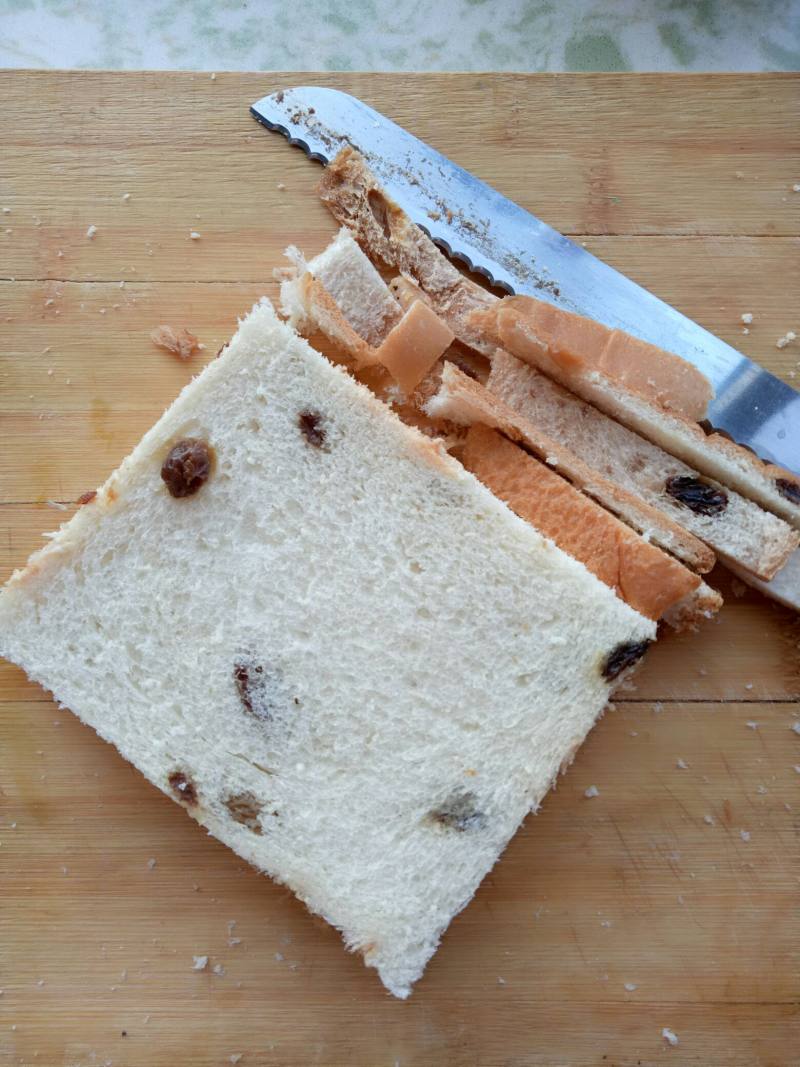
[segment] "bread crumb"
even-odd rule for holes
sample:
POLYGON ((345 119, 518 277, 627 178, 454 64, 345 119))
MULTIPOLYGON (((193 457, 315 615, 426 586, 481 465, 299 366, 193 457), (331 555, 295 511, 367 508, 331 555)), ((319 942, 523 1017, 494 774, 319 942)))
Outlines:
MULTIPOLYGON (((756 730, 760 724, 756 721, 751 721, 746 721, 746 726, 752 730, 756 730)), ((752 689, 752 686, 748 687, 752 689)))
POLYGON ((235 947, 241 943, 242 939, 238 937, 231 937, 227 939, 227 943, 229 947, 235 947))
MULTIPOLYGON (((57 501, 53 500, 48 500, 44 503, 48 506, 58 510, 68 510, 67 505, 57 501)), ((51 369, 48 373, 52 373, 51 369)))
POLYGON ((36 984, 39 988, 44 987, 45 983, 45 979, 41 978, 37 980, 36 984))
POLYGON ((679 1037, 670 1029, 666 1027, 662 1029, 662 1037, 667 1041, 670 1046, 675 1047, 679 1044, 679 1037))
MULTIPOLYGON (((794 771, 798 774, 800 774, 800 765, 794 765, 794 771)), ((12 823, 12 829, 14 824, 13 825, 12 823)))
POLYGON ((191 230, 189 235, 191 240, 197 240, 201 239, 201 234, 198 232, 193 230, 192 232, 191 230))
POLYGON ((624 989, 629 992, 633 992, 637 989, 637 985, 627 981, 624 985, 624 989))
POLYGON ((282 962, 285 958, 282 953, 278 952, 277 951, 274 955, 275 960, 279 962, 282 962))
MULTIPOLYGON (((215 72, 212 72, 210 76, 210 81, 215 81, 217 76, 215 72)), ((235 1061, 232 1058, 231 1062, 237 1062, 239 1060, 235 1061)))
POLYGON ((599 789, 594 785, 592 785, 584 791, 584 796, 589 799, 599 796, 599 789))
POLYGON ((708 825, 714 825, 715 821, 712 815, 706 813, 703 817, 703 821, 708 825))
POLYGON ((157 862, 156 859, 152 857, 148 859, 147 864, 148 869, 153 870, 155 867, 157 862))
POLYGON ((221 977, 225 975, 225 969, 221 963, 216 963, 212 969, 214 974, 221 977))
POLYGON ((748 842, 750 839, 750 832, 743 829, 740 829, 740 836, 743 842, 748 842))
POLYGON ((750 331, 749 328, 745 327, 741 331, 743 335, 749 335, 750 331))
POLYGON ((96 226, 92 224, 88 228, 86 232, 86 239, 93 240, 95 236, 98 231, 96 226))
POLYGON ((207 967, 209 958, 207 955, 192 956, 193 964, 193 971, 202 971, 207 967))
POLYGON ((796 734, 800 735, 800 722, 795 722, 792 726, 791 728, 796 734))
POLYGON ((285 183, 281 182, 277 183, 277 188, 279 191, 283 191, 287 188, 286 187, 285 183))
POLYGON ((54 298, 49 298, 45 300, 44 305, 46 307, 52 306, 55 302, 54 298))
POLYGON ((125 192, 122 196, 122 200, 126 202, 130 200, 131 196, 130 192, 125 192))
POLYGON ((653 704, 652 710, 654 714, 660 714, 663 710, 663 702, 658 701, 653 704))
POLYGON ((768 793, 768 789, 763 785, 758 785, 756 788, 756 793, 760 795, 765 795, 768 793))
POLYGON ((740 316, 741 322, 746 325, 750 325, 753 321, 753 313, 749 312, 745 312, 740 316))
POLYGON ((783 349, 796 340, 796 333, 790 330, 786 332, 786 334, 775 342, 775 347, 779 349, 783 349))
POLYGON ((752 682, 750 682, 745 684, 744 688, 749 691, 753 689, 753 687, 754 687, 752 682))
POLYGON ((199 347, 198 338, 184 328, 175 329, 167 325, 162 325, 152 330, 150 336, 155 345, 175 355, 182 360, 188 360, 199 347))
POLYGON ((688 765, 682 758, 678 758, 676 762, 676 767, 679 769, 689 769, 688 765))
MULTIPOLYGON (((234 1053, 229 1058, 229 1062, 234 1065, 238 1064, 243 1058, 243 1053, 234 1053)), ((212 75, 212 81, 215 77, 215 75, 212 75)))
POLYGON ((612 928, 612 921, 608 919, 603 919, 600 923, 601 927, 606 928, 612 928))
POLYGON ((4 215, 7 215, 12 213, 12 209, 8 207, 3 207, 2 211, 4 215))
POLYGON ((796 193, 800 192, 800 183, 794 183, 792 187, 792 191, 796 193))
POLYGON ((497 981, 499 985, 505 985, 507 980, 503 977, 498 976, 498 977, 497 981))

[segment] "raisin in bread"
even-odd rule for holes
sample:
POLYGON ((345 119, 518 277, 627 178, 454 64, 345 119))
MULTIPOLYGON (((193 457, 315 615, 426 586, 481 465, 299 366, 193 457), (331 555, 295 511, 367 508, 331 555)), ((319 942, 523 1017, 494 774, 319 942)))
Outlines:
POLYGON ((243 323, 226 350, 193 381, 94 497, 0 593, 0 648, 240 856, 285 885, 336 927, 397 996, 407 996, 454 914, 464 907, 527 813, 535 808, 605 705, 611 686, 653 639, 656 626, 513 513, 436 444, 402 422, 367 390, 308 346, 263 301, 243 323))

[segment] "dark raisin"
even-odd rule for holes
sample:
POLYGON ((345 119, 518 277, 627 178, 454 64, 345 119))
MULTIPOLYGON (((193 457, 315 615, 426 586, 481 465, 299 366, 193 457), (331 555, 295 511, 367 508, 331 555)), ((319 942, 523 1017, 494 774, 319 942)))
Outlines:
POLYGON ((83 506, 92 502, 97 497, 97 490, 89 490, 81 495, 76 502, 76 506, 83 506))
POLYGON ((168 454, 161 469, 161 477, 173 497, 181 498, 195 494, 210 477, 213 455, 211 448, 206 442, 196 438, 186 438, 175 444, 168 454))
POLYGON ((784 478, 776 478, 775 483, 776 487, 781 495, 792 503, 800 505, 800 483, 784 478))
POLYGON ((387 241, 391 239, 392 233, 389 218, 389 209, 385 199, 382 193, 375 189, 370 189, 367 195, 368 204, 374 218, 377 223, 380 227, 387 241))
POLYGON ((722 490, 691 476, 674 476, 667 479, 665 487, 668 494, 697 514, 706 515, 717 515, 726 509, 728 502, 727 494, 722 490))
POLYGON ((182 771, 176 770, 169 775, 168 782, 172 789, 180 800, 190 806, 195 806, 198 802, 197 790, 193 781, 182 771))
MULTIPOLYGON (((236 661, 233 666, 233 676, 237 692, 245 711, 262 721, 269 721, 278 713, 289 704, 290 696, 284 688, 280 671, 270 669, 248 657, 236 661)), ((299 706, 299 701, 294 697, 293 703, 299 706)))
POLYGON ((312 410, 304 410, 298 416, 298 425, 302 434, 310 445, 316 448, 322 448, 326 440, 326 432, 322 424, 323 421, 320 413, 312 410))
POLYGON ((428 819, 440 826, 460 832, 482 829, 486 823, 486 816, 478 809, 476 796, 470 792, 457 792, 452 795, 439 807, 429 813, 428 819))
POLYGON ((247 792, 231 795, 225 799, 224 804, 234 821, 243 825, 258 835, 262 835, 262 829, 259 818, 262 808, 261 804, 254 794, 247 792))
POLYGON ((605 678, 610 681, 615 679, 625 670, 643 657, 652 642, 646 640, 641 642, 631 642, 620 644, 608 655, 603 665, 602 673, 605 678))

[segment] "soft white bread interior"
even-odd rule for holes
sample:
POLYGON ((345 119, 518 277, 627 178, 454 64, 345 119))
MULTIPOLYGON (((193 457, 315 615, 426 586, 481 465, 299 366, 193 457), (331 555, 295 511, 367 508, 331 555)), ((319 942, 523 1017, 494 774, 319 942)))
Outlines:
POLYGON ((265 301, 255 308, 224 352, 193 381, 101 489, 0 594, 0 650, 53 693, 220 840, 279 881, 335 926, 397 996, 407 996, 454 914, 463 908, 524 817, 540 800, 602 710, 615 680, 644 652, 656 628, 574 560, 516 516, 436 444, 401 422, 386 405, 300 340, 265 301), (180 468, 208 477, 193 494, 175 499, 161 478, 187 439, 202 444, 208 464, 180 468))
POLYGON ((499 349, 494 357, 487 388, 600 473, 660 511, 713 548, 725 560, 730 559, 766 581, 784 564, 798 543, 798 535, 787 523, 730 489, 701 476, 698 471, 563 388, 535 368, 499 349))

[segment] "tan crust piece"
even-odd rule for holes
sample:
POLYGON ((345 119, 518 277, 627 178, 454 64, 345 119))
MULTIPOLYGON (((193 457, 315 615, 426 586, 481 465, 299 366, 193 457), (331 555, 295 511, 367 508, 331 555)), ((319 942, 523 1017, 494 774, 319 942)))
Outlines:
POLYGON ((723 604, 723 598, 718 592, 702 580, 700 585, 681 600, 670 607, 662 617, 669 626, 678 632, 691 631, 696 631, 699 627, 700 622, 711 618, 719 611, 723 604))
POLYGON ((362 248, 371 259, 396 270, 418 284, 428 296, 435 311, 448 324, 459 339, 488 355, 492 347, 487 344, 481 332, 472 328, 467 320, 472 310, 494 304, 499 299, 463 276, 426 235, 382 190, 359 153, 348 145, 341 150, 324 171, 318 187, 320 197, 338 221, 349 228, 362 248))
POLYGON ((296 293, 302 303, 305 314, 305 321, 301 324, 303 328, 301 332, 306 335, 316 332, 323 334, 336 348, 344 358, 353 361, 357 367, 370 367, 378 362, 376 351, 362 339, 345 318, 336 302, 321 282, 309 273, 304 273, 297 281, 296 293))
MULTIPOLYGON (((697 470, 562 387, 531 365, 500 349, 494 358, 488 388, 511 407, 538 424, 551 436, 558 438, 590 466, 655 507, 714 549, 721 558, 735 561, 758 577, 768 581, 798 545, 798 534, 781 519, 733 491, 699 475, 697 470), (674 478, 708 485, 722 497, 722 507, 693 508, 667 490, 674 478)), ((524 324, 520 333, 505 334, 505 342, 528 338, 524 324)))
POLYGON ((638 535, 496 430, 477 424, 469 429, 461 456, 462 464, 516 513, 584 565, 632 607, 649 618, 658 619, 672 606, 685 598, 700 585, 699 577, 638 535))
POLYGON ((453 332, 424 301, 415 300, 405 312, 398 324, 394 326, 375 353, 376 358, 389 372, 404 392, 409 396, 429 372, 454 340, 453 332))
POLYGON ((710 381, 696 368, 681 357, 627 334, 530 296, 505 297, 495 311, 498 321, 512 309, 524 324, 532 341, 540 347, 542 360, 551 360, 571 373, 584 373, 594 370, 661 405, 691 420, 704 419, 713 392, 710 381))
POLYGON ((714 551, 665 514, 591 467, 555 437, 547 433, 496 395, 469 378, 447 360, 443 367, 440 391, 427 404, 425 410, 430 416, 447 418, 457 423, 481 422, 500 431, 513 440, 521 443, 586 494, 657 545, 674 555, 696 571, 704 573, 712 569, 716 560, 714 551))
POLYGON ((706 435, 698 423, 666 409, 639 393, 595 370, 566 360, 558 360, 543 349, 514 304, 499 301, 495 308, 478 310, 470 317, 473 328, 526 362, 537 368, 612 417, 704 474, 716 479, 800 529, 800 501, 792 499, 800 490, 800 475, 763 462, 746 449, 719 434, 706 435))

